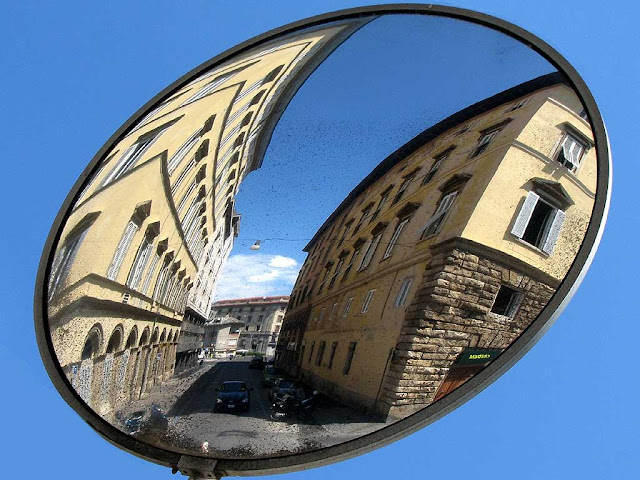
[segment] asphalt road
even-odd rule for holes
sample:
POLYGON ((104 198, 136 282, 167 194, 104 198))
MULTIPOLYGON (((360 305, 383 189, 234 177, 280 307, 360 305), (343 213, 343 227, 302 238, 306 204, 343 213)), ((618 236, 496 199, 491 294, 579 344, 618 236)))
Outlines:
POLYGON ((249 359, 241 357, 230 361, 206 361, 199 372, 187 378, 174 380, 181 387, 166 385, 145 399, 146 404, 154 403, 161 405, 169 420, 169 434, 163 442, 165 448, 187 451, 200 455, 204 454, 221 458, 249 458, 274 456, 302 452, 333 445, 352 439, 385 426, 372 417, 326 398, 319 397, 314 411, 308 418, 283 421, 270 421, 269 416, 270 402, 268 398, 269 388, 262 386, 262 370, 248 368, 249 359), (250 387, 250 409, 246 412, 214 412, 217 389, 224 381, 243 381, 250 387))

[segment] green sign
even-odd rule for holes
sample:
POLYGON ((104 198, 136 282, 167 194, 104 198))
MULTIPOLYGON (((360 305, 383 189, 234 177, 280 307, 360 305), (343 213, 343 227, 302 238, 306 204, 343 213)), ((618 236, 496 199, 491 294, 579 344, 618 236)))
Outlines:
POLYGON ((492 349, 468 348, 455 360, 454 365, 472 365, 489 363, 495 359, 498 355, 502 353, 503 349, 492 349))

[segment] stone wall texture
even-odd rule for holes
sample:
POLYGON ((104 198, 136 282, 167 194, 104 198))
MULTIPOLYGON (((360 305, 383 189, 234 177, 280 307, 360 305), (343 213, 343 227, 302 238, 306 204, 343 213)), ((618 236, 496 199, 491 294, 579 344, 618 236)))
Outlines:
POLYGON ((530 325, 550 299, 556 289, 542 281, 536 280, 509 267, 459 248, 452 248, 447 251, 435 254, 425 268, 420 285, 407 311, 394 354, 387 369, 376 407, 379 413, 403 416, 414 412, 430 404, 453 363, 465 348, 507 348, 530 325), (521 304, 513 318, 492 313, 491 309, 501 284, 523 292, 521 304))

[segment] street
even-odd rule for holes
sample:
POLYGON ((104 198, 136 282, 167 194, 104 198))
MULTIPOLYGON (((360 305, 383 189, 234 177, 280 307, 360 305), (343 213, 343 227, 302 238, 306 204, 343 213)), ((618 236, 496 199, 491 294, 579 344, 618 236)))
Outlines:
POLYGON ((149 442, 172 450, 230 458, 252 458, 297 453, 338 444, 382 428, 385 424, 364 413, 319 395, 311 416, 304 420, 273 421, 269 419, 270 402, 268 396, 269 388, 262 386, 262 370, 248 368, 249 358, 240 357, 233 360, 208 360, 195 372, 185 377, 175 377, 152 391, 150 395, 130 405, 117 416, 123 419, 136 410, 148 409, 152 405, 157 405, 165 412, 169 421, 169 432, 161 438, 147 438, 149 442), (214 413, 218 387, 225 381, 244 381, 250 389, 250 407, 248 412, 214 413))

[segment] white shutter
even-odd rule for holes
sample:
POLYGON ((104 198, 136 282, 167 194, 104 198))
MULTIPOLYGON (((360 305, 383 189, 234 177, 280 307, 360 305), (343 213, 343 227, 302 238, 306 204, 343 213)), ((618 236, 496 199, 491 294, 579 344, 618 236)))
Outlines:
POLYGON ((150 283, 151 278, 154 271, 160 258, 160 256, 157 252, 147 272, 141 291, 144 294, 146 294, 148 290, 150 283))
POLYGON ((128 224, 115 252, 114 257, 107 273, 107 278, 114 280, 116 279, 118 272, 135 234, 139 227, 131 220, 128 224))
POLYGON ((542 248, 545 253, 550 254, 552 253, 558 239, 560 231, 566 215, 564 211, 560 210, 556 210, 554 217, 548 232, 547 237, 542 248))
POLYGON ((519 214, 511 231, 512 234, 521 239, 522 238, 527 227, 534 209, 540 197, 534 192, 530 190, 524 202, 519 214))
POLYGON ((408 219, 406 219, 401 222, 397 226, 384 254, 383 258, 388 258, 391 254, 396 243, 403 229, 408 222, 408 219))
POLYGON ((130 276, 127 282, 127 285, 134 289, 137 289, 144 269, 145 268, 150 257, 150 254, 153 246, 146 237, 141 246, 134 262, 134 265, 130 273, 130 276))
POLYGON ((420 232, 423 235, 433 224, 441 219, 450 210, 458 192, 453 192, 443 197, 441 201, 433 215, 427 222, 420 232))
POLYGON ((168 172, 171 176, 179 164, 180 164, 187 154, 200 139, 201 137, 200 133, 202 129, 198 129, 197 131, 192 134, 174 154, 168 162, 168 172))

